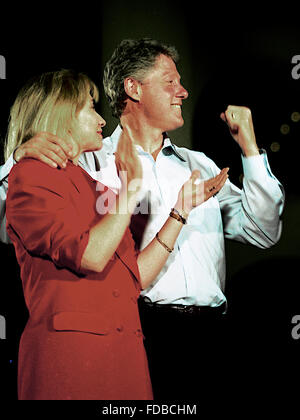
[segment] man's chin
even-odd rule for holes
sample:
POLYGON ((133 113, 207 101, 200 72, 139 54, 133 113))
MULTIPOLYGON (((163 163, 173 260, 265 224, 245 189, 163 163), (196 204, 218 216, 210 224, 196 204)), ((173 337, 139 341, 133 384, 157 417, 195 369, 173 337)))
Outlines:
POLYGON ((175 124, 172 124, 172 127, 170 124, 169 128, 168 128, 165 130, 166 132, 173 131, 183 126, 184 125, 184 121, 182 118, 179 122, 178 120, 175 124))

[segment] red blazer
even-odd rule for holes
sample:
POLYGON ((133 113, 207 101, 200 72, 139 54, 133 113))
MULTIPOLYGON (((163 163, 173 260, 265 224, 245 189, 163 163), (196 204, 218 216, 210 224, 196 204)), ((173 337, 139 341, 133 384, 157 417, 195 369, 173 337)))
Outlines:
MULTIPOLYGON (((81 258, 88 242, 90 228, 102 217, 97 211, 103 188, 81 168, 69 162, 66 169, 53 169, 35 159, 25 159, 13 167, 9 177, 9 185, 6 205, 7 230, 14 245, 20 269, 25 299, 29 312, 29 318, 20 341, 18 385, 19 399, 153 399, 137 304, 140 288, 134 243, 128 228, 114 255, 102 273, 80 271, 81 258)), ((106 192, 112 197, 113 193, 106 188, 106 192)))

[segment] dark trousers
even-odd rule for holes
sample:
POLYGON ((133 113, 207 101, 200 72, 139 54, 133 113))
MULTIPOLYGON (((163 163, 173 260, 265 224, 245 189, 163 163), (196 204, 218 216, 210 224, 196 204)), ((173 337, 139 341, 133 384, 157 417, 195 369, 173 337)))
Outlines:
POLYGON ((220 313, 208 312, 201 314, 186 313, 172 309, 157 310, 154 306, 148 306, 141 299, 139 305, 142 325, 145 338, 145 343, 149 364, 150 372, 155 400, 191 400, 204 401, 207 396, 218 394, 225 385, 228 370, 227 359, 228 341, 226 316, 220 313))
POLYGON ((299 340, 292 340, 291 335, 291 317, 284 314, 281 307, 268 311, 266 307, 261 308, 252 302, 247 302, 238 307, 229 305, 229 311, 226 315, 202 313, 196 315, 179 313, 175 310, 160 312, 140 302, 139 306, 154 395, 154 400, 195 400, 201 404, 213 401, 213 405, 220 403, 221 398, 231 408, 244 401, 247 407, 256 407, 261 403, 269 407, 280 402, 284 393, 291 395, 295 388, 292 377, 297 378, 299 370, 299 340))

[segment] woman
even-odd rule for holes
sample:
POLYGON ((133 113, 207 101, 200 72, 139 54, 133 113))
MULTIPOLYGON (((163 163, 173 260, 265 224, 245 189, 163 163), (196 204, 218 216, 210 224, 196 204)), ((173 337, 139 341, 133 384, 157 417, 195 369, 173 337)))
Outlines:
MULTIPOLYGON (((102 128, 106 123, 95 110, 92 103, 98 99, 98 89, 86 75, 64 70, 45 74, 28 83, 20 92, 12 108, 6 146, 7 155, 18 145, 38 132, 47 131, 62 137, 68 136, 77 148, 77 153, 63 169, 56 170, 34 159, 22 159, 10 172, 7 202, 7 230, 14 245, 20 267, 26 304, 29 311, 29 318, 20 341, 19 358, 18 391, 19 399, 152 399, 152 393, 137 306, 137 300, 141 287, 147 287, 156 277, 169 255, 184 221, 192 207, 199 204, 212 195, 212 192, 201 194, 202 189, 194 184, 196 172, 186 184, 192 187, 188 191, 180 190, 176 208, 151 243, 138 256, 128 227, 138 191, 130 191, 130 181, 142 178, 141 166, 127 129, 125 127, 118 147, 116 160, 120 174, 127 171, 127 183, 123 182, 118 196, 111 193, 106 214, 98 214, 96 204, 102 189, 77 163, 81 152, 100 149, 102 145, 102 128)), ((225 182, 227 175, 224 170, 216 177, 209 181, 206 187, 214 186, 213 194, 217 192, 225 182)))

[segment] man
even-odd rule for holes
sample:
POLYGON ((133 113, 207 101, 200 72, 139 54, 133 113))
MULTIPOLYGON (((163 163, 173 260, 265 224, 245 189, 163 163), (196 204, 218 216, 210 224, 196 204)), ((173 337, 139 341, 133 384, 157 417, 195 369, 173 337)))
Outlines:
MULTIPOLYGON (((230 105, 220 118, 228 124, 232 136, 241 148, 244 173, 243 191, 227 181, 219 193, 191 212, 165 265, 151 288, 142 292, 140 307, 155 397, 172 399, 189 398, 201 399, 206 392, 214 392, 220 385, 224 386, 224 376, 230 372, 226 367, 227 350, 223 340, 225 332, 224 317, 226 310, 224 237, 264 248, 272 246, 279 240, 281 232, 280 216, 283 209, 283 194, 281 185, 273 175, 268 164, 266 153, 257 147, 250 109, 230 105)), ((181 107, 188 94, 180 82, 180 76, 176 67, 178 56, 176 50, 152 40, 143 39, 138 41, 124 40, 115 50, 104 71, 104 88, 114 116, 120 119, 120 124, 111 136, 104 140, 101 151, 82 155, 81 164, 92 176, 116 191, 119 185, 114 153, 123 127, 129 127, 142 163, 144 177, 141 198, 131 224, 133 236, 138 246, 142 249, 153 239, 174 205, 180 187, 187 180, 194 169, 198 169, 202 179, 213 178, 219 171, 218 167, 202 153, 175 146, 171 141, 167 132, 183 126, 181 107)), ((14 157, 17 161, 26 156, 36 157, 50 164, 57 164, 63 168, 71 145, 60 139, 43 133, 37 135, 15 151, 14 157)), ((1 169, 1 200, 5 200, 5 179, 12 164, 12 156, 1 169)))

